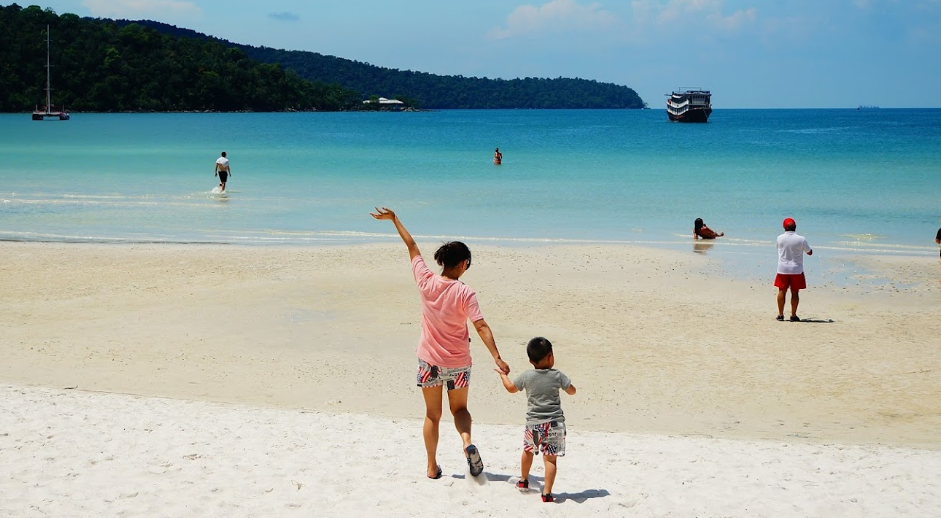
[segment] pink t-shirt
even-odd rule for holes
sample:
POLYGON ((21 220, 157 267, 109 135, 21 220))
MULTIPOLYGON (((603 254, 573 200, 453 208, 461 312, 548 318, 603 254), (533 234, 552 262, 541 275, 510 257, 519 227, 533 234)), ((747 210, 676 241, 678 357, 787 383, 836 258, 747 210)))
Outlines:
POLYGON ((483 319, 474 291, 461 281, 446 279, 430 270, 421 256, 415 256, 412 260, 413 272, 420 294, 422 317, 422 333, 417 349, 417 356, 432 365, 449 368, 471 366, 471 360, 467 320, 474 322, 483 319))

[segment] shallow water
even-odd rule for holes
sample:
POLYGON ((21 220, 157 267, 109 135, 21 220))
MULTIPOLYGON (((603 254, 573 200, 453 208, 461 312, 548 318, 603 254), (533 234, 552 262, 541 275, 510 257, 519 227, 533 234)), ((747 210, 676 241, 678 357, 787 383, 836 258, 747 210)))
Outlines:
POLYGON ((366 213, 378 204, 396 209, 414 235, 431 239, 458 237, 477 243, 625 242, 691 250, 691 223, 697 216, 727 235, 705 253, 724 254, 735 265, 735 255, 774 257, 773 244, 783 217, 792 216, 813 247, 836 254, 879 253, 919 255, 937 253, 933 238, 939 221, 941 110, 716 110, 707 124, 670 124, 662 110, 452 111, 405 113, 118 114, 75 114, 70 122, 33 122, 24 114, 0 114, 0 241, 187 242, 300 245, 397 239, 390 226, 372 220, 366 213), (225 195, 212 194, 214 160, 223 149, 227 151, 234 170, 225 195), (494 147, 504 152, 503 166, 491 164, 494 147))

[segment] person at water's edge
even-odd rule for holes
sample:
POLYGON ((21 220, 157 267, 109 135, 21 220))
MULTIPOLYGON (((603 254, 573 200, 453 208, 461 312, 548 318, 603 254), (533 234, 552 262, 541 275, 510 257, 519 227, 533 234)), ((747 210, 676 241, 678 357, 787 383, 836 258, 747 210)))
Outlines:
POLYGON ((784 320, 784 309, 787 290, 791 291, 791 310, 790 321, 794 322, 801 321, 797 314, 797 310, 799 303, 799 290, 806 288, 806 281, 803 266, 803 254, 813 255, 813 251, 804 237, 796 234, 796 221, 791 218, 787 218, 782 221, 785 232, 777 238, 778 264, 774 285, 778 288, 777 300, 778 314, 776 318, 779 322, 784 320))

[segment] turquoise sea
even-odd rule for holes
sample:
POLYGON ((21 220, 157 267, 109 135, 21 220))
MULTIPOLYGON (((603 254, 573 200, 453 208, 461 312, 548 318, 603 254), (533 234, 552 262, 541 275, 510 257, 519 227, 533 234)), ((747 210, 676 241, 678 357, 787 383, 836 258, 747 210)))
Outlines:
POLYGON ((792 216, 815 249, 837 254, 938 254, 933 240, 941 213, 941 110, 868 109, 790 110, 716 110, 707 124, 671 124, 663 110, 520 110, 387 113, 73 114, 71 121, 33 122, 27 114, 0 114, 0 241, 211 243, 262 245, 309 245, 396 240, 392 227, 372 220, 366 213, 379 204, 395 209, 412 232, 429 240, 459 237, 473 243, 513 244, 623 242, 692 250, 691 225, 696 216, 726 235, 708 251, 736 263, 735 255, 766 256, 785 216, 792 216), (227 150, 233 169, 226 196, 212 194, 214 160, 227 150), (490 160, 496 146, 504 153, 504 164, 495 167, 490 160))

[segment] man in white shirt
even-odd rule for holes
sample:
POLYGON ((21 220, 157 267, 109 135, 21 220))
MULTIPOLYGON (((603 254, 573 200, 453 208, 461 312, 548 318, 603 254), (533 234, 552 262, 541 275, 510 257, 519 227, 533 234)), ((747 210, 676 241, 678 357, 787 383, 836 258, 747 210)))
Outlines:
POLYGON ((800 318, 796 315, 799 302, 799 290, 807 287, 803 267, 803 254, 812 255, 813 251, 804 237, 796 234, 796 221, 791 218, 787 218, 782 221, 785 232, 777 237, 778 265, 774 285, 779 289, 777 297, 778 314, 776 318, 779 322, 785 320, 783 315, 787 290, 791 291, 791 315, 789 320, 793 322, 799 322, 800 318))
POLYGON ((231 173, 229 162, 225 151, 224 150, 216 161, 215 168, 215 176, 220 177, 220 182, 219 186, 224 193, 226 184, 227 178, 231 173))

